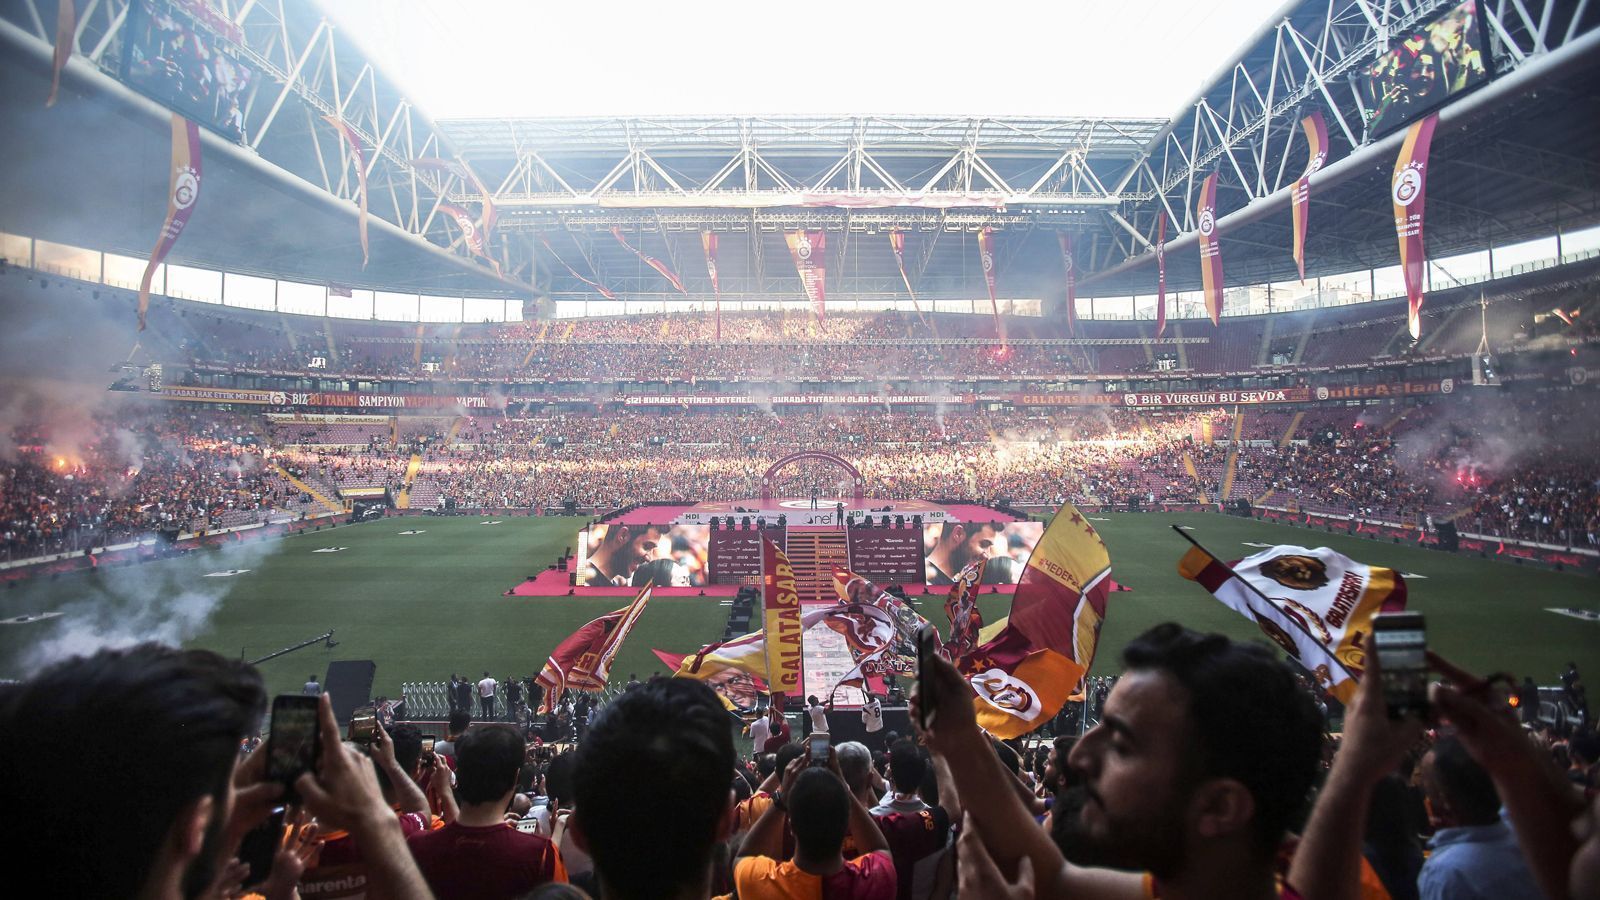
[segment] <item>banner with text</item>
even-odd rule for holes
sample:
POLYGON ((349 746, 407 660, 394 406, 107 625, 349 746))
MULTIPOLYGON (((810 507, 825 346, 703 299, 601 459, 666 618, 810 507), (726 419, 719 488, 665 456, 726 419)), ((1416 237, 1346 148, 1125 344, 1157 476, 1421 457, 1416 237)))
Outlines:
POLYGON ((811 303, 814 315, 820 322, 825 316, 825 280, 826 274, 825 261, 826 233, 820 230, 787 232, 786 240, 806 294, 811 303))

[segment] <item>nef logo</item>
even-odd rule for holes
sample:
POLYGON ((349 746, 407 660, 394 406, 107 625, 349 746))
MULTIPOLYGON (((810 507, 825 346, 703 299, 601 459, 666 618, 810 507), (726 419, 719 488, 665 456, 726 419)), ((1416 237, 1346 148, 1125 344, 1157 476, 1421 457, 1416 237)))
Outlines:
POLYGON ((1207 207, 1201 210, 1199 221, 1199 229, 1201 234, 1208 237, 1214 232, 1215 226, 1214 213, 1212 208, 1207 207))
POLYGON ((181 167, 176 172, 172 195, 172 201, 176 209, 181 210, 189 208, 197 198, 199 187, 199 176, 192 167, 181 167))
POLYGON ((1395 177, 1392 187, 1392 198, 1395 205, 1407 207, 1420 195, 1422 188, 1422 164, 1413 161, 1395 177))
POLYGON ((797 240, 797 247, 796 252, 800 260, 809 260, 812 253, 812 245, 807 234, 801 233, 797 240))

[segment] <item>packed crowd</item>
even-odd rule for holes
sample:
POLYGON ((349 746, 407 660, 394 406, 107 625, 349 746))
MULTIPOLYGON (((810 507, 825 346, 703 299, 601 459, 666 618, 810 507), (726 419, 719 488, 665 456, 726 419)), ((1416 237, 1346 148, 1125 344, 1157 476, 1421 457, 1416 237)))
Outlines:
MULTIPOLYGON (((94 437, 67 451, 48 434, 22 433, 0 473, 0 548, 9 558, 80 549, 167 528, 216 528, 319 508, 277 469, 332 501, 354 488, 385 492, 417 509, 480 509, 615 508, 638 502, 735 500, 759 496, 770 463, 799 449, 838 453, 860 469, 868 495, 913 499, 1126 506, 1231 501, 1418 524, 1452 518, 1462 531, 1584 547, 1600 546, 1600 465, 1591 451, 1600 441, 1600 423, 1591 394, 1543 394, 1534 402, 1458 398, 1364 413, 1336 407, 1312 408, 1298 419, 1279 411, 985 411, 969 409, 760 412, 725 410, 651 412, 623 409, 536 410, 520 416, 400 418, 394 424, 273 422, 239 414, 129 407, 102 421, 94 437)), ((772 489, 781 496, 847 496, 854 488, 839 470, 817 462, 786 468, 772 489)))
POLYGON ((665 677, 631 685, 595 711, 577 745, 530 743, 515 726, 455 715, 443 737, 403 724, 340 727, 329 696, 279 698, 265 741, 259 737, 267 699, 257 670, 209 652, 144 645, 67 660, 0 691, 0 728, 51 738, 48 754, 22 739, 0 744, 0 791, 28 815, 6 816, 0 834, 12 852, 49 876, 52 895, 187 898, 363 896, 394 898, 575 898, 928 900, 1057 897, 1121 900, 1161 897, 1586 900, 1600 895, 1600 739, 1589 725, 1563 735, 1517 720, 1500 675, 1484 680, 1433 654, 1427 714, 1388 708, 1380 659, 1372 656, 1336 739, 1297 674, 1264 647, 1166 623, 1131 640, 1096 727, 1047 742, 998 742, 979 729, 969 682, 941 657, 918 675, 908 736, 868 729, 868 745, 831 736, 837 714, 808 715, 800 742, 783 719, 747 757, 736 750, 737 723, 703 681, 665 677), (300 701, 314 713, 315 727, 287 712, 300 701), (85 815, 114 795, 117 814, 85 815))

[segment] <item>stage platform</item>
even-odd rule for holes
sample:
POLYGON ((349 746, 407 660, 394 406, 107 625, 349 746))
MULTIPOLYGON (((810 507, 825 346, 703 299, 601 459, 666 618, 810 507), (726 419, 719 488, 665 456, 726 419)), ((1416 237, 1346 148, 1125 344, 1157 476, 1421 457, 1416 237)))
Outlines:
POLYGON ((908 519, 921 514, 925 523, 989 521, 1006 522, 1017 521, 1016 517, 979 504, 938 504, 926 501, 865 498, 859 501, 840 497, 819 497, 814 511, 808 498, 770 499, 751 498, 729 501, 709 501, 696 504, 643 506, 604 521, 625 524, 706 524, 711 517, 765 517, 770 523, 783 514, 791 526, 832 525, 837 504, 843 504, 847 514, 854 521, 867 514, 877 518, 885 513, 903 516, 908 519))

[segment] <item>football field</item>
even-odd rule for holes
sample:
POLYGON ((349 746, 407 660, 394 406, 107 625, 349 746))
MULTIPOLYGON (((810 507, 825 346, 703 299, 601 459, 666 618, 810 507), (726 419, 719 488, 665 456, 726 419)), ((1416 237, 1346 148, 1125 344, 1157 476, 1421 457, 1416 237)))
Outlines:
MULTIPOLYGON (((314 644, 261 665, 273 692, 296 691, 310 672, 321 677, 332 660, 371 659, 378 663, 373 693, 396 697, 402 681, 443 681, 453 672, 478 678, 486 668, 498 678, 535 674, 556 642, 596 615, 626 605, 626 597, 505 597, 502 592, 541 570, 575 542, 581 518, 410 517, 322 529, 276 540, 197 551, 176 559, 28 581, 0 591, 0 617, 45 613, 58 615, 20 624, 0 624, 0 677, 20 678, 45 661, 108 643, 160 638, 251 660, 333 629, 337 647, 314 644)), ((1427 614, 1430 645, 1474 670, 1532 674, 1540 684, 1552 684, 1569 660, 1588 673, 1600 672, 1600 623, 1546 611, 1550 608, 1600 609, 1600 579, 1213 514, 1121 513, 1090 517, 1110 548, 1115 579, 1133 590, 1111 594, 1096 673, 1116 672, 1121 645, 1148 626, 1168 620, 1245 639, 1266 640, 1254 626, 1175 572, 1187 544, 1168 527, 1180 523, 1218 555, 1231 559, 1257 552, 1256 543, 1330 546, 1364 562, 1407 572, 1411 609, 1427 614)), ((655 598, 619 655, 612 677, 647 676, 661 668, 650 649, 689 652, 721 637, 728 597, 655 598)), ((914 598, 933 622, 945 627, 941 595, 914 598)), ((1009 597, 985 595, 981 604, 986 622, 1006 613, 1009 597)))

